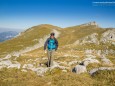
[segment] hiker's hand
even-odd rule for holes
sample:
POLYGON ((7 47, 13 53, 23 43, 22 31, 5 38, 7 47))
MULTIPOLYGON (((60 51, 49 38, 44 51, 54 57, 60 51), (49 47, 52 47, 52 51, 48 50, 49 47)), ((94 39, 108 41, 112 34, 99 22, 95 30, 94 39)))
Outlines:
POLYGON ((46 53, 47 53, 46 49, 45 52, 46 53))

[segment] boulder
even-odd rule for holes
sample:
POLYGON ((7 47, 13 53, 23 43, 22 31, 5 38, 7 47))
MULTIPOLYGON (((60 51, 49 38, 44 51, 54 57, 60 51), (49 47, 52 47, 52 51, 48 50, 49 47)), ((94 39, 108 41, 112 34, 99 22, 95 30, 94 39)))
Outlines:
POLYGON ((13 63, 9 60, 4 60, 0 62, 0 68, 6 67, 9 68, 15 68, 13 67, 20 69, 21 64, 17 62, 14 63, 16 64, 11 64, 13 63))
POLYGON ((108 30, 102 34, 100 41, 100 42, 104 43, 108 43, 109 42, 110 44, 110 41, 113 45, 115 42, 115 29, 110 29, 112 30, 108 30))
POLYGON ((12 64, 7 67, 8 68, 16 68, 20 69, 21 64, 20 63, 18 64, 12 64))
POLYGON ((101 59, 103 63, 103 64, 112 65, 114 64, 108 59, 106 58, 103 59, 101 59))
POLYGON ((2 59, 7 59, 11 58, 11 55, 9 53, 7 56, 2 59))
POLYGON ((33 64, 24 64, 22 68, 27 69, 32 69, 34 67, 33 64))
POLYGON ((32 68, 31 70, 37 73, 38 76, 44 76, 44 72, 45 74, 47 72, 49 68, 40 67, 38 68, 32 68))
POLYGON ((82 65, 76 65, 72 70, 72 72, 77 73, 75 74, 79 74, 82 73, 87 72, 86 66, 82 65))
POLYGON ((83 60, 82 64, 85 66, 87 66, 91 63, 100 63, 97 59, 87 58, 83 60))
POLYGON ((98 67, 100 68, 95 68, 91 70, 90 69, 90 73, 89 71, 90 75, 92 75, 96 73, 97 71, 102 70, 115 70, 115 67, 98 67))
POLYGON ((77 64, 79 62, 77 61, 72 61, 67 64, 70 66, 74 64, 77 64))

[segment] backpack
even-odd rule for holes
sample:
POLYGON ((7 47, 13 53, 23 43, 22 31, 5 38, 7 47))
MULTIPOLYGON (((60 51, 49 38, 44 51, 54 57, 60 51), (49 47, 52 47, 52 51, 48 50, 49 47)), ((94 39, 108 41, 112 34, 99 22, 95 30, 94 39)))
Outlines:
POLYGON ((56 49, 55 39, 51 39, 51 37, 48 41, 48 47, 47 45, 49 51, 50 50, 56 49))

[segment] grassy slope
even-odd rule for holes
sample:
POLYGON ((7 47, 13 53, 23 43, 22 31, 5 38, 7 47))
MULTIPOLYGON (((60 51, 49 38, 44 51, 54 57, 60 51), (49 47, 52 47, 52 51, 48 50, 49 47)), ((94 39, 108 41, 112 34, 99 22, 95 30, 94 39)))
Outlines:
MULTIPOLYGON (((54 69, 53 71, 49 72, 48 71, 44 77, 35 76, 37 75, 34 72, 30 71, 26 73, 25 72, 21 72, 21 70, 13 69, 3 69, 1 70, 0 71, 0 81, 1 85, 5 86, 9 85, 20 86, 18 85, 25 86, 76 86, 99 86, 111 86, 115 85, 114 81, 115 77, 113 76, 115 73, 115 71, 100 71, 94 76, 93 77, 88 74, 83 74, 77 75, 73 73, 72 74, 70 69, 69 72, 65 73, 62 72, 58 69, 54 69), (102 79, 100 78, 105 77, 102 79)), ((69 54, 81 56, 78 58, 76 60, 81 60, 84 59, 84 52, 82 52, 84 46, 85 47, 90 49, 97 48, 96 46, 92 47, 94 45, 82 46, 73 46, 62 48, 65 45, 74 43, 76 40, 83 37, 93 33, 98 33, 100 37, 100 34, 106 31, 106 29, 96 28, 94 27, 96 26, 77 26, 73 27, 70 27, 60 30, 62 34, 60 36, 58 39, 59 41, 59 48, 60 48, 57 52, 58 57, 55 58, 55 61, 70 61, 74 60, 76 58, 67 57, 63 57, 64 54, 69 54), (74 49, 74 51, 70 52, 71 49, 74 49), (80 50, 77 50, 78 49, 80 50)), ((24 44, 24 47, 26 47, 34 44, 38 42, 39 41, 32 42, 33 39, 39 38, 44 36, 45 35, 49 34, 49 33, 51 30, 52 26, 47 26, 47 25, 44 27, 40 27, 42 26, 33 27, 37 29, 34 29, 32 32, 32 29, 28 29, 22 36, 15 39, 10 40, 5 42, 6 43, 0 44, 1 45, 3 45, 2 47, 0 46, 0 48, 4 48, 6 49, 6 46, 12 48, 14 48, 10 51, 17 50, 24 48, 16 45, 20 45, 24 44), (12 42, 15 41, 15 43, 12 42), (26 38, 23 37, 25 36, 26 38), (24 41, 19 41, 22 40, 24 41), (33 34, 34 32, 34 36, 33 34), (14 46, 11 46, 12 45, 14 46)), ((43 47, 39 49, 37 49, 35 50, 27 53, 21 57, 20 57, 16 60, 23 64, 26 61, 30 59, 34 59, 39 58, 46 57, 45 53, 44 55, 43 52, 43 47)), ((89 64, 88 70, 97 67, 101 66, 97 64, 91 64, 90 66, 89 64)), ((8 52, 11 50, 9 49, 7 51, 8 52)), ((112 56, 111 59, 114 59, 112 56)), ((6 50, 2 50, 2 51, 6 51, 6 50)), ((99 50, 101 47, 100 45, 99 50)), ((39 63, 38 61, 37 66, 39 63)), ((113 60, 112 60, 113 62, 115 61, 113 60)))
POLYGON ((59 39, 59 43, 60 41, 61 45, 70 44, 74 43, 75 41, 81 38, 91 34, 94 33, 102 34, 100 33, 102 33, 107 29, 97 28, 94 26, 76 26, 72 27, 65 28, 61 31, 63 31, 63 35, 62 33, 59 39))
POLYGON ((69 72, 68 73, 58 72, 61 70, 55 69, 57 70, 48 73, 43 77, 36 76, 36 74, 35 73, 31 71, 27 72, 21 72, 20 70, 14 69, 2 69, 0 72, 0 86, 114 86, 115 84, 115 76, 112 75, 115 75, 115 71, 101 71, 97 72, 94 76, 90 76, 90 75, 84 73, 84 74, 77 75, 73 73, 69 72))
MULTIPOLYGON (((21 49, 25 49, 23 48, 31 46, 33 45, 39 42, 38 41, 38 40, 46 35, 50 33, 53 28, 58 28, 58 27, 50 25, 38 25, 40 26, 35 26, 31 28, 26 30, 26 31, 22 33, 22 35, 12 39, 4 42, 2 43, 0 43, 0 52, 1 52, 0 54, 6 54, 13 51, 17 51, 21 49)), ((65 28, 61 30, 60 29, 61 34, 59 38, 58 37, 60 47, 62 44, 62 46, 67 44, 71 44, 73 43, 80 38, 81 38, 88 35, 96 32, 100 34, 105 31, 107 30, 105 29, 106 30, 99 28, 94 27, 96 26, 76 26, 72 27, 65 28)))
POLYGON ((0 54, 7 53, 14 51, 19 51, 17 50, 24 49, 26 47, 32 46, 33 45, 37 43, 38 43, 38 41, 39 39, 44 37, 44 36, 49 34, 52 30, 54 28, 58 28, 58 27, 50 25, 38 25, 40 26, 35 26, 31 28, 26 30, 25 32, 21 33, 21 35, 17 37, 10 40, 6 41, 2 43, 0 43, 0 54))

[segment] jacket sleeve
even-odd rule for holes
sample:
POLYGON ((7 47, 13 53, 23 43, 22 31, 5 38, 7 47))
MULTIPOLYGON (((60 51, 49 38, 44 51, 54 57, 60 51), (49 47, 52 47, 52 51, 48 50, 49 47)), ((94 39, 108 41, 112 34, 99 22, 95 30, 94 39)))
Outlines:
POLYGON ((58 48, 58 42, 56 38, 55 39, 56 47, 56 51, 58 48))
POLYGON ((45 51, 48 43, 49 38, 48 38, 45 43, 44 45, 44 49, 45 51))

